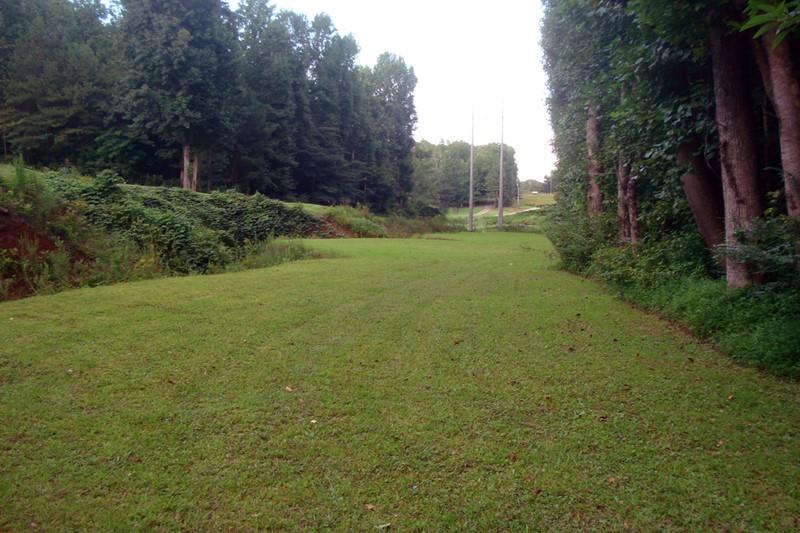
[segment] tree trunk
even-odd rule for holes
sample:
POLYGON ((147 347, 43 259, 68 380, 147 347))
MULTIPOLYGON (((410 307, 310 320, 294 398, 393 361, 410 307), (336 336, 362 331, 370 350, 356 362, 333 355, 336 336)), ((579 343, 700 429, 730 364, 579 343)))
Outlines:
POLYGON ((182 163, 180 179, 181 187, 184 189, 190 189, 191 187, 189 172, 190 168, 190 146, 187 144, 183 144, 182 149, 182 163))
POLYGON ((772 88, 772 83, 770 75, 769 63, 767 46, 764 39, 759 40, 753 39, 752 42, 752 47, 756 63, 763 82, 765 93, 770 102, 774 105, 774 94, 772 88))
POLYGON ((775 29, 764 34, 764 42, 767 53, 769 69, 769 79, 774 106, 779 122, 779 134, 781 158, 788 214, 795 220, 800 220, 800 84, 792 59, 789 44, 786 40, 774 47, 775 29))
POLYGON ((602 212, 602 194, 598 182, 601 171, 599 156, 599 124, 597 114, 597 110, 594 105, 590 105, 586 126, 588 173, 587 212, 590 219, 594 218, 602 212))
MULTIPOLYGON (((206 192, 210 193, 212 190, 212 180, 213 172, 208 172, 207 170, 206 192)), ((206 167, 210 170, 213 166, 213 161, 211 157, 212 156, 208 156, 206 162, 206 167)))
MULTIPOLYGON (((719 133, 719 145, 724 203, 725 241, 728 246, 736 246, 738 232, 751 230, 754 222, 762 213, 761 194, 759 190, 757 144, 755 137, 757 128, 750 100, 746 72, 747 50, 746 35, 728 33, 723 21, 718 21, 710 27, 710 39, 716 109, 716 120, 719 133)), ((726 260, 726 276, 729 287, 743 287, 757 282, 757 277, 745 263, 728 256, 726 260)))
POLYGON ((708 247, 712 249, 723 242, 725 232, 724 219, 723 195, 721 184, 716 176, 710 170, 705 159, 696 153, 699 148, 697 142, 688 142, 679 146, 677 154, 677 163, 681 166, 692 164, 692 170, 683 175, 681 179, 686 198, 699 231, 708 247))
POLYGON ((638 213, 638 199, 636 193, 636 180, 632 177, 629 176, 628 181, 626 201, 628 214, 628 224, 630 235, 630 242, 634 245, 638 244, 639 240, 638 213))
POLYGON ((619 156, 617 171, 618 199, 618 216, 619 236, 620 242, 631 242, 631 230, 629 209, 628 202, 629 195, 628 191, 630 180, 630 166, 627 162, 621 152, 619 156))
POLYGON ((199 158, 199 154, 195 151, 192 167, 191 190, 197 193, 198 187, 198 178, 200 165, 199 158))

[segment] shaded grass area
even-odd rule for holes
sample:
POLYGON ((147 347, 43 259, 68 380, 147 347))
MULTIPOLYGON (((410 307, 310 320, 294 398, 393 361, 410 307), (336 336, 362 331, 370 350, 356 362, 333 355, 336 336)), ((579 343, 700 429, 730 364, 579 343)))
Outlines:
POLYGON ((581 529, 797 529, 800 512, 800 386, 737 365, 657 319, 634 310, 590 282, 556 270, 547 239, 534 233, 443 234, 406 240, 382 239, 311 241, 305 245, 338 257, 225 275, 166 279, 79 290, 0 305, 0 529, 27 529, 32 522, 46 529, 307 529, 370 530, 390 522, 392 530, 581 529))

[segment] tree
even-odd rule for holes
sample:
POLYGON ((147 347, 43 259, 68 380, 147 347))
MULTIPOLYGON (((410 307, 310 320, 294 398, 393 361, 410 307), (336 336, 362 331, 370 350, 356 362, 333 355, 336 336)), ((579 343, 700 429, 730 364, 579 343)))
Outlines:
POLYGON ((276 17, 272 6, 265 0, 251 0, 241 3, 239 10, 243 96, 237 121, 237 139, 233 163, 234 181, 242 184, 248 190, 283 196, 291 194, 295 189, 293 175, 296 165, 294 154, 296 126, 294 121, 295 107, 295 82, 293 78, 299 70, 290 31, 286 24, 286 19, 276 17))
POLYGON ((761 36, 763 43, 756 43, 756 52, 767 59, 760 65, 763 82, 777 115, 779 122, 779 138, 788 215, 800 221, 800 81, 790 45, 790 41, 786 38, 800 26, 800 11, 796 2, 790 7, 791 2, 782 1, 773 4, 752 0, 748 0, 747 12, 749 18, 742 27, 743 31, 755 27, 759 28, 754 38, 761 36))
POLYGON ((73 3, 66 0, 35 0, 25 5, 24 19, 14 8, 22 5, 12 2, 2 10, 3 21, 8 20, 13 44, 7 43, 0 52, 9 59, 3 66, 3 117, 8 140, 16 150, 24 152, 28 160, 35 163, 51 163, 79 157, 91 150, 103 123, 104 103, 109 97, 110 83, 102 68, 103 51, 108 47, 108 31, 100 21, 106 10, 100 2, 73 3))
POLYGON ((121 27, 127 62, 126 92, 123 102, 132 130, 154 137, 165 144, 181 146, 181 187, 197 190, 200 167, 200 152, 218 144, 227 133, 229 114, 228 98, 231 79, 236 79, 236 64, 232 56, 230 28, 225 24, 221 0, 164 0, 156 3, 145 0, 123 0, 124 14, 121 27))
MULTIPOLYGON (((392 54, 384 53, 379 58, 371 73, 370 84, 376 103, 373 112, 377 136, 376 164, 379 173, 386 180, 390 181, 391 196, 388 200, 404 207, 411 189, 411 176, 413 172, 411 154, 414 144, 413 134, 417 119, 413 96, 417 81, 413 68, 407 66, 403 59, 392 54)), ((385 204, 378 207, 385 210, 385 204)))

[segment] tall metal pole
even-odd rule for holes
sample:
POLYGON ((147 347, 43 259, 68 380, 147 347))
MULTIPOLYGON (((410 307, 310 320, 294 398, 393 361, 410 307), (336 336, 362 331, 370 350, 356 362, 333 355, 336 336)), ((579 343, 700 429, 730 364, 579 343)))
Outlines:
POLYGON ((469 197, 468 220, 468 229, 470 232, 474 231, 474 152, 474 105, 472 111, 472 127, 470 150, 469 175, 469 197))
POLYGON ((503 226, 503 197, 504 157, 504 105, 501 109, 501 133, 499 174, 498 187, 498 212, 497 227, 499 228, 503 226))

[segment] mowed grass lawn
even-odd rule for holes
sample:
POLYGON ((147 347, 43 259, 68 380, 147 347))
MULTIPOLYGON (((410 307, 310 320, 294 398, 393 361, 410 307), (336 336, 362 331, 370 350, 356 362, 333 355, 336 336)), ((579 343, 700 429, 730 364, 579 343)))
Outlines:
POLYGON ((312 241, 309 246, 336 253, 336 257, 219 276, 173 278, 82 290, 0 304, 0 530, 181 530, 333 529, 346 531, 407 530, 788 530, 800 528, 800 386, 740 366, 656 318, 634 310, 591 283, 556 270, 549 245, 539 234, 481 233, 407 239, 312 241))

